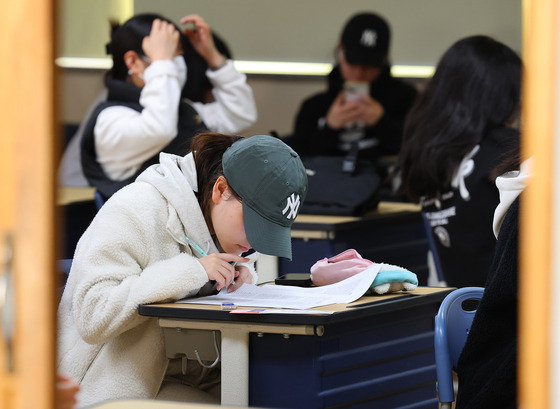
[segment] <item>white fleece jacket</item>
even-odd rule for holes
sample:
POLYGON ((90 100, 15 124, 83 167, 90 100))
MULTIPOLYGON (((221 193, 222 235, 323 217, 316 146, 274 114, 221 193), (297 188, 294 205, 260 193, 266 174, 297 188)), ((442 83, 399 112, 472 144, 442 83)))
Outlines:
MULTIPOLYGON (((100 210, 78 243, 71 270, 58 311, 59 326, 58 347, 59 372, 72 377, 81 384, 78 408, 106 400, 129 398, 155 398, 166 370, 168 361, 165 355, 163 333, 155 319, 138 315, 138 304, 177 300, 194 295, 209 281, 206 272, 191 251, 185 240, 185 234, 210 254, 218 252, 206 224, 194 193, 197 189, 196 172, 191 154, 183 157, 161 153, 160 164, 149 168, 139 176, 136 182, 118 191, 100 210)), ((253 275, 253 283, 257 282, 254 262, 257 257, 255 253, 247 266, 253 275)))

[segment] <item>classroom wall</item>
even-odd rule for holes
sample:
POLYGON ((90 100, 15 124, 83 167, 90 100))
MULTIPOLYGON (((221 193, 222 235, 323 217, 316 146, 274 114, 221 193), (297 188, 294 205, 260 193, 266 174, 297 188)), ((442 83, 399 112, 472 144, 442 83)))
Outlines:
POLYGON ((135 12, 157 11, 177 21, 185 14, 197 13, 201 15, 233 45, 236 57, 245 60, 299 61, 310 62, 331 62, 334 48, 344 24, 350 16, 357 12, 367 10, 377 12, 386 18, 392 28, 392 61, 397 64, 433 65, 444 50, 455 40, 466 35, 485 33, 505 42, 519 52, 521 44, 521 0, 515 0, 289 0, 220 0, 161 0, 157 2, 150 0, 134 0, 135 12))
MULTIPOLYGON (((226 39, 236 59, 243 60, 315 62, 332 63, 334 47, 344 22, 356 11, 369 10, 377 11, 390 21, 393 33, 391 55, 393 64, 435 65, 443 52, 457 39, 472 34, 488 34, 504 42, 517 51, 521 51, 521 0, 344 0, 235 0, 120 0, 61 0, 59 14, 61 32, 59 46, 61 56, 77 56, 106 57, 104 47, 109 38, 108 18, 123 19, 132 12, 158 12, 178 22, 183 15, 193 12, 202 15, 215 30, 226 39)), ((295 116, 303 99, 325 88, 325 80, 321 77, 310 77, 249 75, 248 80, 254 91, 259 111, 259 121, 242 135, 246 136, 275 130, 282 136, 292 132, 295 116)), ((79 122, 93 99, 102 88, 102 71, 90 70, 63 69, 61 79, 62 102, 61 113, 63 122, 79 122)), ((411 79, 420 88, 424 80, 411 79)))
POLYGON ((182 16, 193 13, 202 15, 213 28, 227 39, 238 59, 253 60, 328 62, 332 61, 334 45, 347 18, 358 11, 368 10, 378 12, 388 20, 392 28, 392 61, 397 64, 435 64, 444 49, 457 39, 470 34, 488 34, 507 44, 517 51, 521 50, 521 0, 285 0, 95 0, 60 0, 60 51, 62 55, 79 56, 105 56, 104 44, 109 40, 108 18, 123 19, 128 13, 158 12, 178 23, 182 16))

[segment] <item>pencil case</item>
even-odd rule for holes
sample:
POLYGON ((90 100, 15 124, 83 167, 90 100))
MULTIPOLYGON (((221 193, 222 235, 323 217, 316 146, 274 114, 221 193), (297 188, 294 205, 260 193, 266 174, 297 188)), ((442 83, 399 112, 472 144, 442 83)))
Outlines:
POLYGON ((349 249, 330 258, 326 258, 319 260, 311 267, 310 272, 311 279, 314 285, 319 286, 332 284, 343 280, 361 272, 374 264, 378 264, 380 269, 366 294, 382 294, 404 290, 409 291, 417 288, 418 282, 417 275, 404 268, 398 266, 382 263, 375 263, 371 260, 365 259, 354 249, 349 249))

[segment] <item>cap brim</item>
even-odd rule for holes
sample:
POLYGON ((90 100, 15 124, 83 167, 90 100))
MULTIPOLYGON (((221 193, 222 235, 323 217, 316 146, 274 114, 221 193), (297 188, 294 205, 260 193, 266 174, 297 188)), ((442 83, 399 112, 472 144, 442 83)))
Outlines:
POLYGON ((258 214, 243 202, 243 214, 245 231, 248 241, 252 248, 260 253, 270 255, 287 258, 292 261, 291 228, 288 226, 281 226, 266 219, 258 214))
POLYGON ((374 54, 366 52, 360 49, 355 50, 345 50, 345 58, 348 63, 351 64, 368 65, 378 67, 383 67, 385 60, 385 56, 380 54, 374 54))

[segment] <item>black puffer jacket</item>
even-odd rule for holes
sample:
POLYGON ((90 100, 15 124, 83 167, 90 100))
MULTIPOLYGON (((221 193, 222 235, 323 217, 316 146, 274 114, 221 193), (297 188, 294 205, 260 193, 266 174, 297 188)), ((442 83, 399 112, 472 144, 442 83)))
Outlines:
MULTIPOLYGON (((142 164, 136 173, 124 180, 112 180, 106 175, 98 161, 95 146, 94 128, 98 117, 101 111, 108 107, 118 105, 126 106, 141 112, 143 107, 139 104, 141 89, 124 81, 110 80, 106 84, 109 92, 107 100, 98 105, 92 114, 84 130, 81 148, 81 158, 83 170, 89 184, 97 189, 106 200, 110 197, 119 189, 131 183, 148 167, 153 164, 158 163, 159 153, 150 158, 142 164)), ((167 146, 163 148, 162 152, 185 156, 189 151, 192 138, 198 133, 206 130, 206 126, 199 117, 195 109, 186 102, 181 101, 179 108, 178 134, 167 146)))

